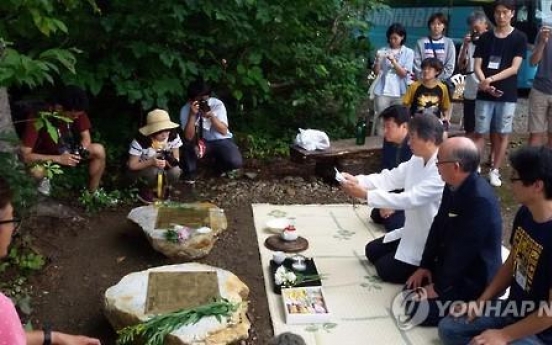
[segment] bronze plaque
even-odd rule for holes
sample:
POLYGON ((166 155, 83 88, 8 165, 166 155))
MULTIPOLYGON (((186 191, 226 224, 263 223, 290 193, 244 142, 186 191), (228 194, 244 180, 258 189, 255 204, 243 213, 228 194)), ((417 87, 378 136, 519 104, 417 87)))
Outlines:
POLYGON ((210 226, 210 212, 208 208, 190 207, 191 208, 177 207, 160 207, 158 210, 158 214, 155 229, 167 229, 171 227, 171 224, 177 224, 196 229, 205 226, 210 226))
POLYGON ((224 211, 213 204, 204 202, 199 203, 185 203, 169 206, 162 206, 158 208, 158 213, 155 225, 155 229, 166 229, 171 228, 173 224, 176 224, 189 227, 195 229, 202 227, 209 227, 216 233, 227 228, 227 221, 224 211))
POLYGON ((209 303, 220 296, 217 274, 216 271, 192 271, 188 272, 149 272, 145 312, 147 314, 161 314, 173 312, 179 310, 192 308, 209 303))

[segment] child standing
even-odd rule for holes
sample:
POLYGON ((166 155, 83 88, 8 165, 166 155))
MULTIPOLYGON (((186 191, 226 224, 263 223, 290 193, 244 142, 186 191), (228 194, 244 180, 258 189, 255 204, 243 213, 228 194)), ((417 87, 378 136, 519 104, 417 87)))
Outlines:
POLYGON ((410 112, 412 116, 419 114, 431 114, 437 116, 443 123, 446 132, 448 129, 449 118, 448 111, 451 105, 447 88, 438 78, 439 74, 443 71, 443 63, 437 58, 431 57, 423 60, 421 66, 422 70, 421 79, 413 83, 408 89, 403 98, 403 104, 410 108, 410 112))
POLYGON ((132 141, 129 151, 129 159, 127 163, 130 177, 134 180, 140 180, 145 184, 139 191, 138 199, 145 203, 152 203, 155 197, 162 199, 168 197, 163 186, 172 186, 177 183, 181 173, 179 166, 179 149, 183 144, 181 139, 177 132, 178 124, 171 121, 168 113, 164 110, 156 109, 147 114, 147 125, 140 128, 138 137, 132 141))

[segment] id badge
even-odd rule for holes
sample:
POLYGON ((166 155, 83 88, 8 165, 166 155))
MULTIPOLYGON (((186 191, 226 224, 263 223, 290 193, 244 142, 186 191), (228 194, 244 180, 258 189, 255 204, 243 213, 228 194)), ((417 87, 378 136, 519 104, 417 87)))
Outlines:
POLYGON ((491 56, 488 63, 488 68, 491 69, 495 69, 493 70, 499 69, 501 61, 501 57, 499 56, 491 56))
POLYGON ((515 279, 517 283, 521 288, 525 290, 527 286, 527 272, 526 265, 518 260, 516 267, 515 275, 515 279))

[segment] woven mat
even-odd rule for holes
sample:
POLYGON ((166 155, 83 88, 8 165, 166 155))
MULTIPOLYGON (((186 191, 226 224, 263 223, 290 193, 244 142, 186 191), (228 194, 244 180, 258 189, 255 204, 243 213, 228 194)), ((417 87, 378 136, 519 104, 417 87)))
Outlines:
POLYGON ((411 344, 439 344, 436 328, 417 327, 404 331, 399 329, 391 311, 392 300, 400 290, 402 286, 382 283, 375 273, 374 267, 370 265, 364 255, 364 247, 367 242, 384 234, 379 227, 369 221, 369 208, 365 206, 354 208, 350 205, 284 205, 252 204, 254 219, 260 252, 270 312, 275 334, 289 331, 302 335, 308 345, 411 344), (327 275, 322 283, 332 317, 331 322, 323 324, 286 325, 281 296, 273 293, 269 276, 269 264, 273 252, 264 247, 264 240, 272 234, 265 227, 267 220, 277 217, 295 217, 295 224, 300 235, 308 239, 310 247, 302 254, 314 258, 320 274, 327 275))
MULTIPOLYGON (((400 290, 401 286, 381 282, 374 269, 364 256, 364 248, 366 243, 384 234, 381 228, 368 220, 370 209, 366 206, 354 207, 348 204, 320 205, 286 205, 252 204, 255 226, 260 253, 270 313, 275 335, 288 331, 302 335, 308 345, 348 345, 371 344, 416 345, 441 344, 435 327, 416 327, 406 330, 400 329, 391 310, 392 302, 400 290), (314 258, 319 272, 327 276, 322 284, 332 318, 331 322, 323 324, 289 325, 285 323, 283 306, 280 295, 273 293, 269 273, 269 264, 273 253, 264 246, 265 239, 273 233, 264 227, 268 220, 276 217, 294 217, 296 227, 300 235, 308 239, 310 247, 301 254, 314 258)), ((502 246, 503 261, 507 258, 509 251, 502 246)))

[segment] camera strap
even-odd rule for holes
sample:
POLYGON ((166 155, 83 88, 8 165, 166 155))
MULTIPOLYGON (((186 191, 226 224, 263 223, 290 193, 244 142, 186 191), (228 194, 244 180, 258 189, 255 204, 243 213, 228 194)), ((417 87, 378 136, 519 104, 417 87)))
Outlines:
POLYGON ((197 128, 196 126, 196 145, 202 138, 203 140, 203 117, 200 113, 199 116, 199 124, 197 128))

